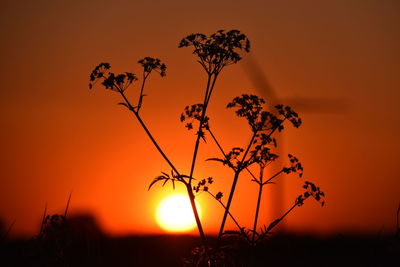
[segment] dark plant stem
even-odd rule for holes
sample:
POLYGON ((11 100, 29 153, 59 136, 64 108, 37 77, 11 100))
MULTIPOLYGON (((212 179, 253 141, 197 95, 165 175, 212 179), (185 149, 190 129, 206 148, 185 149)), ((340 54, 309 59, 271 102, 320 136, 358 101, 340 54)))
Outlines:
POLYGON ((209 132, 212 138, 216 144, 222 154, 227 162, 228 166, 235 171, 237 170, 231 163, 228 158, 222 147, 211 130, 212 129, 208 128, 208 132, 209 132))
POLYGON ((264 167, 260 165, 259 183, 259 189, 257 203, 256 207, 256 211, 254 220, 253 231, 252 241, 254 242, 257 228, 257 224, 259 213, 260 206, 261 202, 262 190, 264 185, 263 182, 264 167))
MULTIPOLYGON (((150 139, 158 151, 170 166, 175 172, 179 177, 180 175, 180 174, 176 167, 173 164, 166 155, 156 141, 143 121, 138 113, 130 103, 129 101, 123 92, 120 92, 121 95, 128 106, 129 110, 131 110, 150 139)), ((183 178, 182 181, 184 181, 183 178)))
POLYGON ((223 233, 226 221, 227 216, 229 212, 231 204, 235 190, 238 178, 239 178, 239 175, 242 169, 240 169, 247 155, 248 151, 249 151, 256 136, 257 132, 254 132, 252 137, 247 148, 245 153, 239 165, 238 166, 238 170, 236 170, 230 192, 225 211, 221 224, 218 236, 218 239, 220 239, 223 233))
POLYGON ((10 225, 7 230, 4 234, 5 235, 1 236, 0 241, 6 240, 9 234, 12 230, 12 229, 14 226, 16 222, 16 220, 14 220, 10 225))
POLYGON ((211 257, 209 254, 207 246, 207 242, 198 213, 196 205, 194 199, 195 199, 193 191, 191 184, 192 184, 194 170, 195 168, 198 151, 200 142, 201 134, 203 126, 210 97, 214 87, 217 77, 217 75, 212 76, 211 74, 208 74, 207 81, 206 90, 203 103, 203 109, 198 132, 195 144, 191 166, 189 178, 187 185, 187 189, 191 204, 194 216, 195 216, 197 226, 200 235, 203 241, 206 253, 211 262, 211 266, 213 266, 211 257), (211 81, 212 78, 212 83, 211 81))
POLYGON ((72 194, 72 190, 69 195, 69 196, 65 210, 64 214, 64 218, 68 217, 67 216, 68 211, 69 207, 72 194))
POLYGON ((226 153, 224 151, 222 147, 211 130, 212 129, 208 129, 208 131, 210 134, 212 138, 216 144, 220 151, 223 155, 226 160, 227 158, 226 153))
POLYGON ((202 225, 200 219, 197 208, 195 202, 195 197, 193 193, 193 190, 190 184, 186 184, 186 186, 188 194, 193 212, 196 222, 199 233, 206 250, 207 252, 207 242, 202 225))
POLYGON ((148 77, 150 73, 149 72, 146 76, 145 72, 143 72, 143 76, 141 88, 138 104, 137 109, 137 113, 139 113, 139 111, 142 105, 143 97, 143 93, 147 77, 148 77))
MULTIPOLYGON (((156 148, 162 156, 170 166, 175 172, 179 177, 180 175, 180 174, 176 167, 173 164, 166 155, 155 140, 154 138, 146 126, 137 112, 134 112, 135 115, 141 125, 152 142, 156 148)), ((183 179, 182 180, 183 182, 183 179)))
MULTIPOLYGON (((208 129, 208 130, 214 141, 218 147, 220 151, 223 155, 226 160, 228 160, 227 156, 222 147, 211 130, 212 129, 208 129)), ((228 209, 228 214, 240 230, 242 231, 242 228, 234 217, 228 209)), ((227 208, 223 203, 223 202, 215 197, 211 192, 207 191, 207 193, 208 193, 212 196, 222 205, 225 210, 227 210, 227 208)), ((236 171, 234 167, 229 162, 230 167, 235 171, 236 171)), ((246 168, 249 173, 254 176, 250 171, 248 168, 246 168)))
MULTIPOLYGON (((228 214, 237 226, 238 227, 241 232, 243 228, 240 225, 231 213, 232 212, 228 212, 228 214)), ((217 199, 215 195, 208 191, 206 192, 209 194, 215 199, 219 202, 224 209, 225 211, 226 209, 226 207, 220 199, 217 199)))
POLYGON ((268 184, 268 183, 279 175, 283 172, 283 169, 279 171, 268 179, 268 180, 264 182, 264 184, 268 184))
POLYGON ((247 171, 252 177, 254 181, 257 181, 257 179, 253 173, 252 173, 248 167, 245 168, 247 171))
MULTIPOLYGON (((146 133, 158 151, 178 176, 181 176, 179 172, 163 151, 154 138, 137 112, 131 104, 125 95, 121 90, 120 93, 128 106, 128 108, 132 111, 146 133)), ((206 239, 200 219, 196 205, 194 199, 195 199, 192 188, 190 183, 191 179, 187 182, 186 183, 183 179, 179 180, 182 181, 186 186, 192 209, 196 221, 197 227, 205 248, 207 248, 207 243, 206 239)))
POLYGON ((231 189, 227 203, 223 217, 220 228, 218 236, 218 239, 220 239, 223 233, 226 221, 227 216, 229 212, 231 203, 233 198, 233 196, 237 182, 239 175, 240 172, 239 171, 235 171, 235 173, 231 189))
POLYGON ((294 208, 298 206, 298 205, 296 202, 290 209, 279 218, 280 221, 284 219, 294 208))
POLYGON ((248 153, 250 149, 257 134, 257 132, 256 130, 253 134, 253 135, 245 152, 239 166, 243 164, 248 153))
MULTIPOLYGON (((254 242, 254 237, 256 228, 258 215, 259 211, 263 183, 262 178, 263 180, 263 173, 264 167, 259 167, 261 168, 260 173, 260 184, 259 182, 260 187, 259 192, 257 206, 255 219, 254 223, 253 240, 254 242)), ((223 155, 226 160, 227 158, 226 154, 224 151, 222 147, 211 130, 212 129, 208 129, 209 132, 214 141, 223 155)), ((239 224, 235 218, 233 216, 229 210, 228 214, 240 230, 242 230, 241 226, 239 224)), ((210 195, 214 197, 223 207, 226 211, 226 207, 223 203, 223 202, 216 198, 211 192, 207 191, 210 195)), ((245 169, 246 169, 253 178, 256 182, 257 180, 253 173, 246 167, 245 169)), ((274 178, 276 175, 274 175, 274 176, 270 178, 270 180, 274 178)))
POLYGON ((210 100, 212 93, 212 92, 214 88, 215 83, 218 76, 218 73, 215 73, 214 76, 212 84, 210 88, 210 90, 207 96, 206 101, 207 107, 210 100))
POLYGON ((43 231, 44 223, 46 218, 47 212, 47 203, 46 201, 45 206, 43 216, 40 230, 39 235, 41 235, 43 231))
POLYGON ((201 116, 199 128, 196 140, 195 145, 193 156, 190 173, 189 177, 190 177, 189 181, 190 185, 193 177, 194 170, 196 163, 197 156, 200 143, 200 139, 201 137, 200 132, 202 132, 202 130, 204 122, 206 115, 207 108, 210 100, 211 95, 213 90, 218 76, 215 73, 214 77, 212 74, 208 74, 207 84, 206 89, 206 91, 203 104, 202 116, 201 116))
POLYGON ((193 155, 190 172, 189 177, 189 184, 191 184, 193 177, 194 170, 196 162, 198 152, 200 141, 201 136, 200 133, 202 130, 203 125, 206 111, 207 108, 206 103, 207 105, 207 100, 210 89, 211 76, 209 73, 207 81, 205 96, 204 98, 202 114, 196 140, 194 150, 193 155))
POLYGON ((268 229, 267 232, 263 233, 266 235, 281 222, 284 218, 298 206, 298 203, 295 203, 292 207, 279 218, 273 222, 276 222, 273 226, 268 229))

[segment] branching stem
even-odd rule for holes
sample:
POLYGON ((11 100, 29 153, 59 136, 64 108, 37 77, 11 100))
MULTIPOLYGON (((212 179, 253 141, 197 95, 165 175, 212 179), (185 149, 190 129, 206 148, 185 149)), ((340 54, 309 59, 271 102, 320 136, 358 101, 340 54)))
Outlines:
POLYGON ((227 216, 230 211, 230 207, 232 200, 234 192, 240 172, 239 171, 235 171, 235 173, 229 196, 225 210, 221 224, 218 236, 218 239, 220 239, 223 233, 226 221, 227 216))
POLYGON ((204 98, 202 114, 200 122, 194 149, 193 155, 190 172, 189 179, 189 184, 191 184, 193 177, 194 170, 196 162, 198 152, 200 141, 202 129, 205 117, 208 101, 207 103, 208 95, 212 92, 212 88, 214 85, 215 81, 217 77, 215 76, 211 85, 211 81, 212 77, 209 73, 208 76, 205 96, 204 98))
MULTIPOLYGON (((228 212, 228 214, 234 222, 239 229, 240 230, 242 231, 243 228, 240 225, 231 213, 232 212, 228 212)), ((220 199, 217 199, 217 197, 215 195, 208 191, 205 191, 209 194, 215 199, 219 202, 224 209, 225 211, 226 209, 226 207, 220 199)))
MULTIPOLYGON (((135 109, 130 103, 123 91, 119 91, 121 95, 126 103, 130 111, 131 110, 132 111, 146 133, 158 151, 166 161, 179 177, 181 176, 180 172, 178 170, 169 159, 161 148, 156 141, 150 132, 138 113, 135 109)), ((199 233, 204 244, 206 246, 207 242, 206 239, 200 219, 196 205, 194 199, 195 199, 192 188, 191 187, 190 182, 191 181, 187 182, 183 179, 179 180, 182 181, 186 186, 191 205, 196 222, 199 233)))
POLYGON ((274 225, 269 227, 265 233, 262 234, 266 235, 269 234, 271 230, 277 226, 284 218, 298 206, 298 203, 297 202, 287 211, 279 218, 274 221, 275 222, 277 222, 274 225))
POLYGON ((221 224, 218 236, 218 239, 220 239, 223 233, 226 221, 227 216, 230 210, 231 203, 232 201, 236 186, 239 175, 241 171, 241 167, 247 155, 247 154, 251 147, 256 136, 257 132, 254 132, 244 155, 239 165, 238 164, 238 168, 235 172, 233 181, 230 192, 225 211, 221 224))
POLYGON ((222 147, 211 130, 212 129, 208 129, 208 131, 210 134, 212 138, 218 147, 220 151, 226 160, 227 158, 228 160, 227 156, 222 147))
POLYGON ((125 95, 124 92, 120 91, 120 93, 124 100, 128 106, 129 110, 131 110, 150 139, 158 151, 170 166, 175 172, 179 177, 180 175, 180 173, 167 156, 158 144, 141 118, 139 114, 131 104, 125 95))
POLYGON ((248 145, 246 150, 240 163, 239 166, 242 166, 250 149, 252 147, 254 139, 256 138, 258 132, 256 130, 253 134, 253 135, 248 145))
POLYGON ((267 180, 262 184, 267 184, 271 182, 271 180, 272 180, 282 173, 283 171, 283 169, 281 169, 281 170, 277 172, 277 173, 273 175, 267 180))

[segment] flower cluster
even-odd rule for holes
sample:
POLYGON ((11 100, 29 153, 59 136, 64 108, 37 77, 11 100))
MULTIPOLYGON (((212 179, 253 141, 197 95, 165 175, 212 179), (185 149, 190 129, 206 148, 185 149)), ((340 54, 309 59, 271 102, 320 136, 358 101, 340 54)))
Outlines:
POLYGON ((109 63, 100 63, 99 65, 95 67, 95 68, 91 73, 90 75, 90 79, 89 88, 92 89, 95 82, 99 79, 104 77, 105 72, 111 68, 111 67, 109 63))
POLYGON ((146 57, 138 61, 139 64, 141 64, 144 70, 144 74, 150 74, 153 70, 159 73, 161 77, 167 76, 166 75, 166 68, 167 68, 165 64, 161 63, 160 59, 156 58, 148 57, 146 57))
MULTIPOLYGON (((232 102, 228 103, 227 108, 237 108, 236 112, 237 116, 246 118, 247 121, 253 132, 256 133, 260 131, 278 129, 279 131, 283 129, 283 120, 279 118, 270 112, 263 110, 263 104, 265 104, 265 100, 255 95, 242 94, 241 96, 234 98, 232 102)), ((271 137, 269 136, 265 136, 265 141, 271 137)), ((269 143, 270 139, 266 142, 269 143)))
POLYGON ((203 191, 207 192, 209 188, 208 186, 213 183, 213 178, 211 177, 206 178, 208 179, 203 179, 199 181, 197 185, 193 187, 193 189, 197 194, 199 191, 203 191))
MULTIPOLYGON (((184 110, 180 117, 180 121, 182 122, 186 121, 185 127, 189 130, 193 129, 193 122, 196 121, 201 121, 202 114, 203 108, 203 104, 192 104, 194 105, 186 106, 184 110)), ((208 129, 208 123, 209 119, 206 115, 203 120, 202 128, 208 129)))
POLYGON ((236 63, 241 60, 240 51, 250 52, 250 42, 246 36, 237 30, 223 31, 225 30, 220 30, 209 36, 199 33, 192 34, 187 36, 181 40, 178 47, 188 47, 193 46, 194 48, 193 53, 199 58, 199 62, 208 74, 218 74, 225 66, 236 63))
POLYGON ((129 72, 125 72, 125 74, 116 74, 107 71, 111 68, 110 63, 101 63, 95 68, 90 75, 90 79, 89 88, 93 88, 94 84, 100 79, 103 79, 102 84, 105 88, 113 91, 120 92, 124 92, 132 83, 132 82, 137 80, 135 74, 129 72))
POLYGON ((306 181, 303 187, 306 191, 296 199, 296 205, 299 206, 303 205, 303 204, 305 200, 306 199, 311 196, 317 201, 321 203, 322 206, 324 206, 325 202, 324 198, 325 196, 324 192, 321 191, 320 188, 311 182, 306 181))
POLYGON ((253 132, 260 131, 263 127, 270 113, 263 111, 262 105, 265 104, 265 100, 254 95, 243 94, 243 95, 234 98, 232 102, 228 103, 227 108, 239 108, 235 112, 237 116, 246 118, 253 132))
POLYGON ((298 173, 300 178, 302 177, 303 173, 303 169, 302 165, 296 157, 291 154, 288 154, 288 155, 290 162, 291 166, 289 167, 284 167, 283 170, 286 174, 288 174, 292 172, 298 173))
POLYGON ((275 107, 281 115, 282 115, 292 123, 294 127, 298 128, 301 124, 302 122, 301 118, 299 118, 297 113, 291 109, 292 108, 288 106, 279 105, 275 106, 275 107))
MULTIPOLYGON (((98 80, 102 79, 102 85, 107 89, 118 92, 123 93, 137 78, 135 74, 130 72, 126 72, 122 74, 117 74, 108 71, 111 67, 109 63, 101 63, 93 69, 90 75, 90 79, 89 88, 91 89, 98 80)), ((142 65, 143 69, 144 81, 153 70, 159 73, 163 78, 166 74, 166 65, 162 63, 158 58, 145 57, 137 62, 142 65)))
POLYGON ((269 163, 277 159, 279 156, 273 153, 272 153, 270 148, 265 146, 256 146, 256 148, 254 150, 250 152, 251 154, 251 160, 252 164, 254 162, 259 164, 264 167, 269 163))

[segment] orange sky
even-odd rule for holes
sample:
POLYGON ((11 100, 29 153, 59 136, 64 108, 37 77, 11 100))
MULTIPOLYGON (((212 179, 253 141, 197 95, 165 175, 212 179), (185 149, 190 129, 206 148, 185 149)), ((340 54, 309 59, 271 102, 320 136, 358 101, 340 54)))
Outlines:
MULTIPOLYGON (((189 49, 178 49, 177 45, 181 38, 193 32, 210 33, 219 29, 238 29, 247 34, 252 44, 252 56, 256 59, 279 98, 283 100, 294 97, 339 99, 347 108, 339 113, 300 113, 304 123, 298 130, 289 126, 283 137, 284 153, 294 153, 304 164, 305 178, 316 182, 327 195, 326 207, 322 208, 311 200, 287 219, 287 230, 327 234, 357 231, 374 233, 394 231, 396 209, 400 199, 400 181, 397 166, 400 128, 397 105, 400 98, 400 34, 400 4, 396 1, 261 1, 209 1, 150 1, 53 1, 40 0, 36 1, 2 1, 0 20, 2 32, 1 48, 0 133, 0 219, 7 225, 16 220, 13 235, 35 233, 46 201, 50 213, 61 212, 72 189, 71 213, 90 212, 96 215, 107 233, 161 233, 153 217, 156 204, 164 196, 172 191, 168 188, 146 191, 150 181, 162 171, 170 171, 130 113, 115 104, 120 100, 114 93, 97 88, 91 91, 87 88, 89 73, 100 62, 110 62, 115 72, 131 71, 139 73, 137 60, 145 56, 159 57, 168 65, 167 78, 153 76, 148 85, 142 115, 166 152, 183 171, 188 171, 194 137, 178 120, 185 105, 200 102, 205 82, 205 75, 196 63, 189 49)), ((226 147, 244 146, 250 136, 246 125, 224 108, 229 101, 240 93, 259 93, 244 69, 245 63, 229 67, 220 77, 209 111, 213 126, 226 147)), ((254 210, 256 186, 243 176, 232 208, 241 222, 250 226, 254 210)), ((202 161, 219 153, 211 143, 202 147, 197 174, 216 177, 215 191, 223 190, 227 196, 227 186, 231 183, 230 172, 222 170, 217 164, 202 161)), ((198 197, 206 215, 203 223, 208 233, 217 231, 217 218, 223 215, 220 208, 204 194, 198 197)), ((286 177, 284 206, 288 208, 299 193, 302 182, 294 176, 286 177)), ((268 214, 271 203, 265 199, 263 218, 268 214)), ((137 96, 138 86, 131 88, 131 98, 137 96)))

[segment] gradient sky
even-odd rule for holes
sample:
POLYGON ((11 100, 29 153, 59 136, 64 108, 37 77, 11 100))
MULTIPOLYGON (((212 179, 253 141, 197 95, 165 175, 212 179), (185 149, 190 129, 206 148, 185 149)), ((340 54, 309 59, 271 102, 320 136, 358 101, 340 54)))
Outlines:
MULTIPOLYGON (((145 56, 159 57, 168 65, 167 78, 151 77, 141 115, 167 153, 181 170, 188 171, 194 139, 193 133, 186 131, 178 120, 185 105, 197 103, 202 99, 205 76, 188 49, 178 49, 177 45, 181 38, 193 32, 211 33, 220 29, 239 29, 250 38, 252 46, 251 56, 256 59, 279 98, 283 101, 289 98, 338 99, 344 107, 334 112, 299 112, 305 123, 298 129, 288 127, 283 139, 283 152, 296 154, 305 167, 305 179, 318 183, 327 196, 326 207, 322 208, 310 200, 287 220, 286 227, 289 231, 334 234, 351 231, 375 233, 382 231, 390 233, 395 229, 397 205, 400 201, 400 185, 398 162, 400 128, 398 104, 400 97, 400 3, 394 0, 266 1, 102 1, 37 0, 33 1, 1 1, 0 16, 1 33, 0 148, 0 218, 6 226, 16 219, 12 234, 35 234, 46 202, 50 213, 61 212, 72 189, 71 213, 93 213, 107 232, 113 234, 161 232, 154 219, 154 209, 160 198, 172 192, 169 187, 146 191, 150 181, 162 171, 170 171, 131 114, 116 104, 119 100, 117 95, 98 87, 90 91, 87 86, 90 72, 99 62, 110 62, 115 72, 131 71, 139 73, 137 61, 145 56)), ((233 146, 245 146, 250 134, 244 122, 237 119, 224 106, 239 93, 258 93, 245 68, 246 64, 239 63, 226 69, 220 77, 209 111, 213 127, 227 149, 233 146)), ((233 204, 233 211, 241 222, 250 226, 254 210, 256 186, 243 176, 233 204)), ((211 143, 202 147, 197 175, 216 177, 215 191, 222 190, 227 194, 227 187, 231 182, 231 175, 215 163, 203 162, 209 156, 217 156, 218 152, 211 143)), ((207 232, 216 232, 222 210, 208 196, 200 195, 199 199, 205 213, 204 222, 207 232)), ((287 176, 283 207, 289 207, 301 190, 302 181, 294 176, 287 176)), ((269 216, 271 201, 264 200, 262 219, 269 216)), ((138 85, 130 88, 130 98, 137 97, 138 85)), ((273 186, 266 190, 266 195, 272 195, 273 186)))

